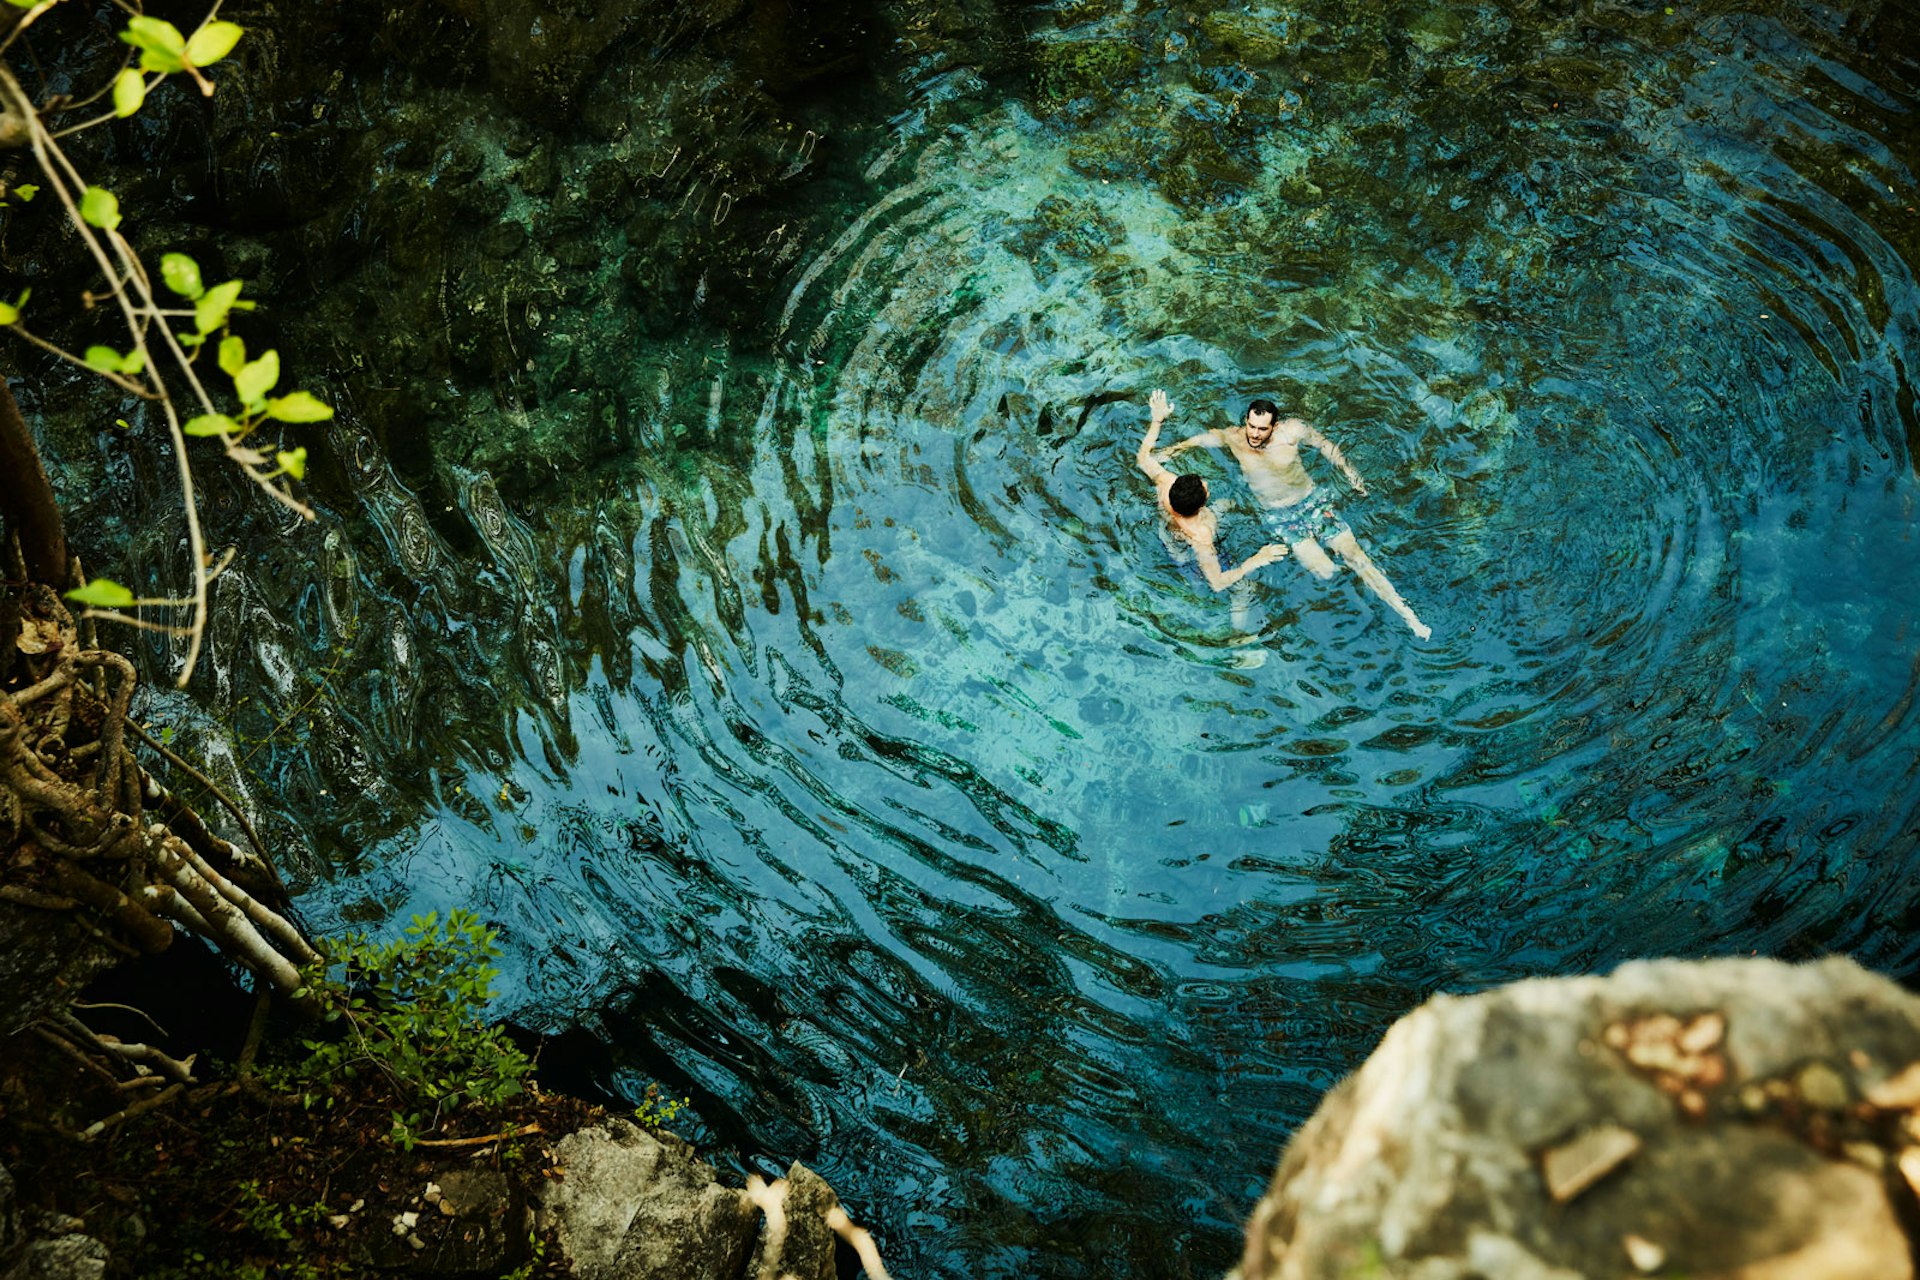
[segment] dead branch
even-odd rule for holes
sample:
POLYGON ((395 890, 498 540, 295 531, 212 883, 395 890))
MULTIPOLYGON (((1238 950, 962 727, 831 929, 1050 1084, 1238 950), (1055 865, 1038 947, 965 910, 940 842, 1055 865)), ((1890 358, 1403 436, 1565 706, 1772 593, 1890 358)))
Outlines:
POLYGON ((477 1137, 452 1139, 431 1139, 417 1140, 412 1144, 416 1147, 447 1148, 459 1148, 482 1145, 529 1136, 543 1132, 541 1125, 536 1122, 477 1137))
POLYGON ((174 1083, 160 1093, 134 1103, 121 1111, 94 1123, 76 1135, 81 1141, 90 1141, 108 1130, 134 1117, 164 1105, 181 1095, 185 1090, 184 1084, 174 1083))

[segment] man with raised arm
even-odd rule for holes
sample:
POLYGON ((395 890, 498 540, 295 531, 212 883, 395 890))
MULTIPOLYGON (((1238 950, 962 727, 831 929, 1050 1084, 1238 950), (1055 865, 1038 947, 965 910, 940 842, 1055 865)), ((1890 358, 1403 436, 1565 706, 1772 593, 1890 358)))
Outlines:
MULTIPOLYGON (((1217 517, 1207 506, 1208 486, 1200 476, 1174 474, 1155 457, 1154 451, 1162 425, 1173 407, 1163 390, 1155 390, 1150 397, 1150 424, 1137 451, 1136 464, 1154 482, 1161 511, 1165 517, 1169 549, 1179 560, 1181 550, 1190 550, 1190 561, 1216 593, 1229 589, 1253 571, 1284 557, 1288 550, 1280 543, 1269 543, 1230 571, 1222 569, 1216 545, 1217 517)), ((1245 631, 1247 602, 1239 592, 1232 600, 1235 628, 1245 631)))
MULTIPOLYGON (((1250 403, 1243 423, 1234 427, 1197 434, 1166 448, 1157 457, 1162 461, 1192 447, 1227 448, 1239 463, 1246 481, 1260 502, 1267 529, 1289 546, 1298 560, 1323 580, 1332 578, 1337 570, 1322 545, 1322 541, 1423 640, 1431 638, 1431 629, 1422 623, 1359 544, 1349 526, 1337 515, 1334 492, 1315 483, 1301 461, 1301 445, 1311 445, 1339 470, 1359 495, 1368 492, 1360 476, 1328 438, 1299 418, 1281 418, 1274 402, 1260 398, 1250 403)), ((1164 394, 1155 391, 1156 406, 1166 406, 1164 394)), ((1142 469, 1148 465, 1143 449, 1142 469)))

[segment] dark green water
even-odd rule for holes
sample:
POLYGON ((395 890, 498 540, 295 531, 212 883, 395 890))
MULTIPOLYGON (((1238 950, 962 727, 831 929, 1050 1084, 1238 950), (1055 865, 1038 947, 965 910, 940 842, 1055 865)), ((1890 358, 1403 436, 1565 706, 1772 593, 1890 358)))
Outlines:
MULTIPOLYGON (((338 287, 405 281, 419 321, 385 343, 339 338, 344 414, 327 440, 329 521, 228 576, 213 666, 198 704, 157 701, 186 727, 207 710, 239 728, 235 773, 260 805, 306 826, 304 908, 318 926, 402 924, 410 911, 463 905, 498 923, 513 948, 503 999, 516 1017, 606 1045, 607 1084, 635 1095, 654 1077, 695 1098, 693 1135, 752 1168, 802 1158, 829 1178, 881 1239, 896 1276, 1207 1276, 1227 1261, 1279 1145, 1391 1020, 1434 992, 1611 965, 1620 958, 1757 952, 1797 958, 1838 950, 1907 977, 1920 971, 1917 28, 1897 7, 1091 3, 995 12, 991 41, 961 10, 885 11, 875 98, 801 97, 760 116, 609 73, 590 110, 531 152, 496 120, 462 124, 456 170, 499 196, 461 223, 393 238, 338 287), (1321 584, 1288 560, 1259 574, 1260 666, 1233 647, 1223 602, 1169 564, 1132 464, 1148 391, 1172 394, 1177 436, 1271 394, 1320 423, 1368 479, 1342 509, 1362 542, 1436 632, 1418 643, 1348 576, 1321 584), (766 181, 736 188, 713 161, 676 160, 676 102, 698 101, 766 181), (506 255, 499 302, 477 243, 531 226, 506 255), (529 195, 524 174, 551 147, 554 184, 529 195)), ((1243 507, 1221 518, 1231 559, 1263 540, 1243 507)), ((439 181, 443 161, 381 169, 394 183, 439 181)))

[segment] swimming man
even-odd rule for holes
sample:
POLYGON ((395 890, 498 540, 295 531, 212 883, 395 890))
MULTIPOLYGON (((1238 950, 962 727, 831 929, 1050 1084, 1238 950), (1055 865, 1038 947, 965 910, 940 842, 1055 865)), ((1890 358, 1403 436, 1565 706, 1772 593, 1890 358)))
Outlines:
MULTIPOLYGON (((1280 418, 1276 404, 1261 398, 1250 403, 1243 423, 1231 428, 1200 433, 1166 448, 1157 457, 1162 461, 1192 447, 1225 448, 1232 453, 1261 505, 1268 530, 1290 546, 1297 559, 1322 580, 1333 578, 1337 569, 1320 543, 1324 543, 1423 640, 1431 638, 1431 629, 1422 623, 1358 543, 1350 527, 1338 516, 1332 491, 1316 484, 1301 462, 1300 446, 1311 445, 1339 470, 1359 495, 1368 492, 1360 476, 1328 438, 1299 418, 1280 418)), ((1162 417, 1171 410, 1162 391, 1154 392, 1155 413, 1162 417)), ((1142 470, 1149 465, 1143 445, 1142 470)))
MULTIPOLYGON (((1282 543, 1269 543, 1232 570, 1222 570, 1216 545, 1217 517, 1207 505, 1209 494, 1207 483, 1197 475, 1175 475, 1155 457, 1154 450, 1162 425, 1173 409, 1164 391, 1154 390, 1150 399, 1150 424, 1136 454, 1137 465, 1155 483, 1159 505, 1170 533, 1169 551, 1182 547, 1190 549, 1191 563, 1198 568, 1213 591, 1225 591, 1253 571, 1284 557, 1288 550, 1282 543)), ((1245 632, 1246 600, 1237 592, 1233 601, 1234 626, 1245 632)))

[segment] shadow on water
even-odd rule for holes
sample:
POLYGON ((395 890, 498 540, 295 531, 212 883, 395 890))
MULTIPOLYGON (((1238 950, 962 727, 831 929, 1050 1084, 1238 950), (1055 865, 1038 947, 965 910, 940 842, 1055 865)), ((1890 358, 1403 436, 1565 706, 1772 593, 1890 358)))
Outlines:
MULTIPOLYGON (((334 430, 333 522, 280 564, 228 575, 207 707, 252 688, 229 771, 315 835, 303 907, 320 927, 378 924, 451 903, 481 910, 513 946, 504 1000, 520 1021, 595 1034, 603 1084, 632 1096, 654 1077, 695 1097, 695 1137, 772 1168, 804 1158, 877 1227, 903 1276, 1215 1274, 1284 1137, 1395 1017, 1430 994, 1655 954, 1850 952, 1896 974, 1920 971, 1916 473, 1916 31, 1896 8, 1664 12, 1662 5, 1413 7, 1356 19, 1339 6, 1146 8, 1066 0, 1037 8, 988 76, 955 39, 895 21, 896 115, 841 147, 804 211, 702 275, 698 244, 673 266, 680 316, 634 288, 642 235, 672 236, 667 178, 536 297, 515 293, 491 367, 445 318, 452 402, 412 387, 427 445, 396 470, 392 413, 346 412, 334 430), (1419 644, 1347 575, 1323 585, 1288 561, 1259 575, 1259 666, 1234 647, 1225 608, 1168 565, 1132 454, 1150 387, 1171 391, 1176 434, 1219 424, 1264 393, 1324 425, 1370 482, 1342 511, 1437 636, 1419 644), (740 286, 723 327, 704 301, 724 268, 740 286)), ((1265 541, 1244 501, 1221 519, 1230 560, 1265 541)), ((811 160, 805 130, 783 138, 767 172, 811 160)), ((569 164, 628 145, 626 134, 575 139, 569 164)), ((1219 494, 1239 481, 1202 457, 1219 494)))

